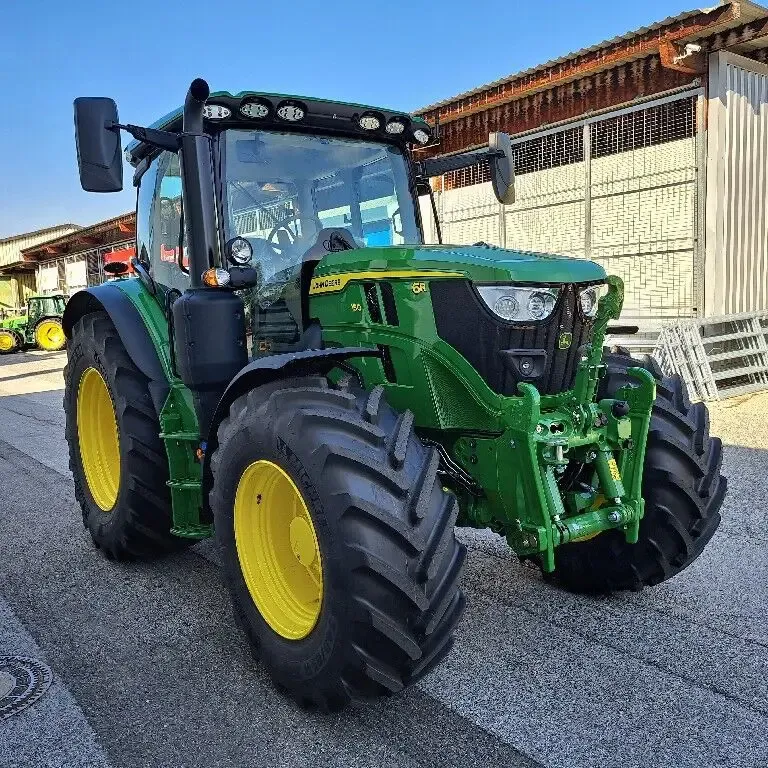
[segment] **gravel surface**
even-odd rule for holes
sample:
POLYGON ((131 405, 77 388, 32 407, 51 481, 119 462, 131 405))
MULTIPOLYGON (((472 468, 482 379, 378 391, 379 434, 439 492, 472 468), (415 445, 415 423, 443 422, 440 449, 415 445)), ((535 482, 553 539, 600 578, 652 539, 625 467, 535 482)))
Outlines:
MULTIPOLYGON (((518 564, 501 539, 485 531, 459 530, 471 551, 464 582, 470 604, 449 660, 417 687, 393 699, 357 706, 333 717, 300 711, 274 690, 244 644, 219 581, 216 552, 208 541, 183 554, 151 564, 121 565, 104 561, 84 533, 72 495, 62 430, 60 367, 64 357, 32 353, 0 358, 0 588, 9 620, 0 620, 0 654, 14 651, 20 627, 54 671, 56 684, 75 709, 62 711, 59 729, 63 745, 91 744, 112 766, 379 765, 397 766, 480 765, 576 767, 641 766, 739 766, 763 768, 768 764, 768 589, 764 575, 768 570, 767 393, 713 406, 711 428, 727 442, 724 470, 730 481, 720 529, 700 559, 681 575, 651 590, 596 599, 573 596, 546 585, 537 573, 518 564)), ((41 749, 16 761, 30 767, 63 764, 57 754, 41 749)), ((25 716, 42 711, 48 692, 25 716)), ((2 746, 5 736, 0 723, 0 764, 5 768, 2 746)), ((14 724, 17 733, 25 729, 22 712, 14 724)))

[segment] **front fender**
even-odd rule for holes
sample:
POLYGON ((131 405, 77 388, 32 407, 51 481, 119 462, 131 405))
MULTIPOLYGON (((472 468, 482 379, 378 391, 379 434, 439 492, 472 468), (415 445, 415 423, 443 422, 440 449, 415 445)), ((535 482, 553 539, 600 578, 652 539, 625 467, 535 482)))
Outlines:
POLYGON ((71 340, 74 326, 78 320, 88 314, 101 311, 106 312, 115 327, 128 355, 136 366, 150 380, 150 390, 158 416, 169 393, 169 381, 141 314, 127 295, 114 284, 106 283, 101 285, 82 290, 74 294, 67 304, 61 320, 67 340, 71 340))
POLYGON ((215 410, 205 444, 203 472, 203 498, 206 508, 208 496, 212 483, 212 476, 210 470, 210 457, 218 445, 217 436, 218 427, 229 411, 230 407, 235 400, 247 392, 257 387, 281 379, 312 374, 326 375, 341 362, 354 357, 380 357, 381 353, 375 348, 353 347, 301 351, 274 355, 257 359, 240 370, 228 385, 215 410))

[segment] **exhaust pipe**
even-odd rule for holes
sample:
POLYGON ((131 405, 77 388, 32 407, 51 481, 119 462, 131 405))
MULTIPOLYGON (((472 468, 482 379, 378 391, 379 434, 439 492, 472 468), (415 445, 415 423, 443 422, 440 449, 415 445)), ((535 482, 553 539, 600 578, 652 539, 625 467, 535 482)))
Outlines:
POLYGON ((183 111, 183 132, 191 134, 199 135, 203 133, 203 109, 206 101, 210 94, 210 89, 208 84, 203 78, 197 78, 191 83, 186 96, 183 111))

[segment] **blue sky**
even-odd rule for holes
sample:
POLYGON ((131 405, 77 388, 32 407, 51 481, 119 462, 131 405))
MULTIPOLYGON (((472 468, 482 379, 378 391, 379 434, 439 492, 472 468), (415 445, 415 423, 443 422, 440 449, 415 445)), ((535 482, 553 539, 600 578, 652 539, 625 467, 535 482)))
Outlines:
POLYGON ((126 172, 127 189, 117 194, 89 194, 79 190, 72 124, 72 100, 79 95, 110 96, 117 101, 122 122, 147 124, 181 104, 190 80, 201 75, 215 90, 257 90, 318 96, 411 110, 696 6, 691 3, 655 0, 633 3, 544 0, 523 3, 474 0, 377 0, 270 1, 137 0, 126 4, 85 0, 6 0, 0 20, 0 237, 66 222, 89 224, 134 208, 135 197, 126 172))

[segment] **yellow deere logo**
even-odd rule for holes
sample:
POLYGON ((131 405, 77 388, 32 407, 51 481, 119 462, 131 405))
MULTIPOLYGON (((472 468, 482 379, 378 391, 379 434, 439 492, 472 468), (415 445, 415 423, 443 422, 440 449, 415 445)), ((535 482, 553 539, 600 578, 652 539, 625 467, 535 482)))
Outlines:
POLYGON ((417 295, 423 293, 427 288, 426 282, 413 282, 411 288, 413 293, 417 295))
POLYGON ((570 348, 572 341, 572 333, 568 332, 562 332, 559 337, 558 341, 558 345, 559 349, 564 350, 570 348))

